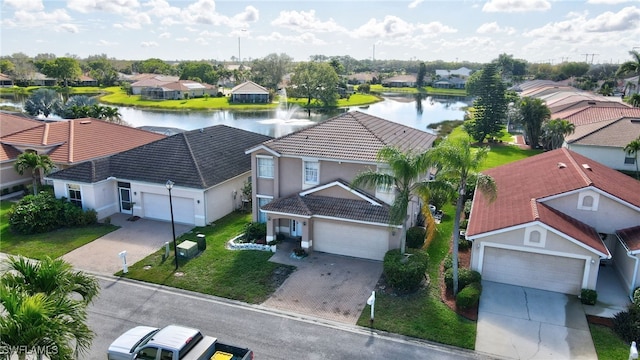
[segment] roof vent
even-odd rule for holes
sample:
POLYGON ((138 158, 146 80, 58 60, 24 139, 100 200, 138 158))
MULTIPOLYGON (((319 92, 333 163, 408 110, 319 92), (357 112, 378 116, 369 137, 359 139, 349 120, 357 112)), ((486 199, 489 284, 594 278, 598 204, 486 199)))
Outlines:
POLYGON ((588 103, 586 104, 591 105, 596 105, 596 102, 594 101, 588 101, 588 103))
POLYGON ((562 162, 558 162, 557 165, 558 168, 561 169, 566 168, 567 166, 566 164, 562 162))
POLYGON ((82 120, 84 121, 80 121, 80 124, 91 124, 91 120, 82 120))
POLYGON ((586 170, 591 170, 591 168, 588 164, 584 163, 586 164, 582 164, 582 167, 586 170))

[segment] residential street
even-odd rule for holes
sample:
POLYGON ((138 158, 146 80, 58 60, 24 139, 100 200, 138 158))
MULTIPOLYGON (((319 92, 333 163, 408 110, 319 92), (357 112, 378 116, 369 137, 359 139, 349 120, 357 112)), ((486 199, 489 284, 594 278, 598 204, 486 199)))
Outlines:
POLYGON ((304 318, 297 314, 290 314, 218 298, 150 285, 105 277, 99 277, 101 289, 100 296, 89 309, 89 324, 97 334, 90 352, 84 355, 81 359, 100 359, 106 357, 106 351, 111 341, 128 328, 139 325, 163 326, 173 323, 199 328, 206 334, 218 337, 220 341, 251 348, 255 354, 255 359, 293 359, 297 358, 312 359, 478 359, 485 358, 472 352, 424 342, 389 334, 379 334, 365 329, 318 319, 304 318))

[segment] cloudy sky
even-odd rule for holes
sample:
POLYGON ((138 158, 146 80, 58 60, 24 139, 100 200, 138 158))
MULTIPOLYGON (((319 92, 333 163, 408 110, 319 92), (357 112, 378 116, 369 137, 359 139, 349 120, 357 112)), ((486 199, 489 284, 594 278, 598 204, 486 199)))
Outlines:
POLYGON ((597 63, 618 63, 630 60, 629 50, 640 50, 640 0, 453 0, 400 0, 378 1, 348 0, 338 1, 276 0, 2 0, 0 55, 8 55, 18 52, 33 56, 39 53, 69 54, 81 57, 103 54, 120 59, 140 60, 153 57, 168 60, 198 60, 203 59, 228 60, 239 57, 249 60, 263 57, 271 53, 285 53, 297 60, 308 60, 311 55, 349 55, 357 59, 402 59, 489 62, 503 52, 531 62, 587 61, 597 63))

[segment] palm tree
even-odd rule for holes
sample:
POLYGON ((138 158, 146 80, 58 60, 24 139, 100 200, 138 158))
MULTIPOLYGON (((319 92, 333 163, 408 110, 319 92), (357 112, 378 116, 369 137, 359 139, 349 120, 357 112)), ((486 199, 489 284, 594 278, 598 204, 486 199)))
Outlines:
POLYGON ((32 180, 34 195, 37 195, 37 188, 39 181, 40 170, 46 175, 53 169, 55 165, 48 155, 44 154, 40 155, 34 152, 26 152, 19 155, 14 165, 14 168, 18 174, 23 175, 26 170, 30 170, 32 174, 32 180))
POLYGON ((628 144, 624 147, 624 151, 630 156, 634 156, 635 158, 636 173, 636 177, 639 181, 640 179, 640 173, 638 161, 638 156, 640 153, 640 135, 638 138, 633 140, 628 144))
POLYGON ((543 123, 550 118, 551 113, 549 109, 541 99, 528 97, 524 97, 519 103, 519 107, 521 118, 529 145, 534 149, 538 147, 543 123))
POLYGON ((43 115, 45 118, 52 114, 59 114, 62 110, 62 102, 59 94, 55 90, 51 89, 42 88, 33 92, 33 93, 25 102, 24 108, 27 113, 33 116, 43 115))
POLYGON ((632 56, 633 60, 624 63, 620 65, 620 66, 616 72, 616 77, 627 73, 632 73, 638 76, 636 87, 636 92, 640 91, 640 52, 633 50, 628 52, 632 56))
POLYGON ((119 112, 118 108, 107 106, 103 108, 103 114, 104 118, 106 121, 118 124, 125 124, 123 120, 122 121, 122 116, 119 112))
POLYGON ((575 130, 575 125, 568 120, 560 119, 553 119, 544 123, 542 129, 543 133, 542 136, 543 146, 547 149, 557 149, 563 146, 564 140, 568 135, 572 134, 575 130))
POLYGON ((456 295, 458 291, 458 243, 460 227, 460 217, 462 213, 465 195, 467 190, 468 181, 477 175, 476 189, 483 193, 483 195, 492 201, 497 197, 497 189, 494 181, 491 177, 477 173, 483 161, 486 157, 490 149, 487 146, 476 149, 471 148, 471 140, 468 136, 451 139, 447 139, 427 153, 428 158, 425 162, 431 164, 436 164, 440 170, 438 175, 444 178, 456 179, 457 185, 457 190, 456 213, 454 219, 454 225, 452 237, 453 279, 453 294, 456 295))
POLYGON ((388 170, 376 171, 370 170, 360 173, 352 180, 352 187, 376 187, 388 190, 395 189, 395 197, 390 210, 390 225, 402 225, 401 240, 401 252, 403 255, 406 251, 406 231, 408 211, 408 206, 414 196, 426 195, 425 186, 423 179, 431 167, 431 164, 427 161, 427 157, 426 153, 416 154, 410 151, 405 153, 394 147, 384 147, 378 152, 377 156, 379 161, 388 165, 388 170))
MULTIPOLYGON (((12 308, 9 319, 22 321, 18 329, 30 329, 28 333, 32 344, 40 346, 57 346, 60 358, 70 358, 73 353, 77 354, 89 349, 94 335, 86 323, 87 317, 87 307, 99 293, 99 286, 97 280, 93 277, 80 272, 74 271, 70 264, 60 259, 52 259, 48 257, 39 262, 20 257, 9 256, 4 262, 6 271, 0 279, 3 286, 10 294, 21 294, 13 297, 0 292, 2 303, 6 310, 8 303, 12 308), (29 306, 33 306, 33 310, 36 314, 47 314, 40 318, 27 317, 23 318, 17 316, 23 307, 29 310, 29 306), (75 344, 74 350, 70 344, 75 344)), ((12 326, 19 326, 4 318, 0 323, 3 328, 1 334, 13 334, 12 326)))

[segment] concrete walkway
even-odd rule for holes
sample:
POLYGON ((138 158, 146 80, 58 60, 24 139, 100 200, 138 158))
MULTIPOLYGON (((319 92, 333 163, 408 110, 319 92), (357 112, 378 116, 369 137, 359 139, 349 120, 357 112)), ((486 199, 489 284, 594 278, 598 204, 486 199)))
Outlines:
POLYGON ((476 351, 487 354, 512 359, 598 359, 582 305, 576 296, 498 283, 483 281, 483 289, 480 301, 477 326, 476 351))
MULTIPOLYGON (((62 258, 73 265, 77 269, 103 275, 112 275, 122 269, 122 260, 119 256, 120 252, 127 250, 127 264, 133 264, 143 259, 163 246, 165 242, 169 242, 171 247, 173 239, 171 223, 140 218, 135 221, 128 221, 129 215, 117 213, 111 216, 111 223, 122 227, 66 254, 62 258)), ((191 230, 194 226, 175 224, 176 238, 191 230)))

